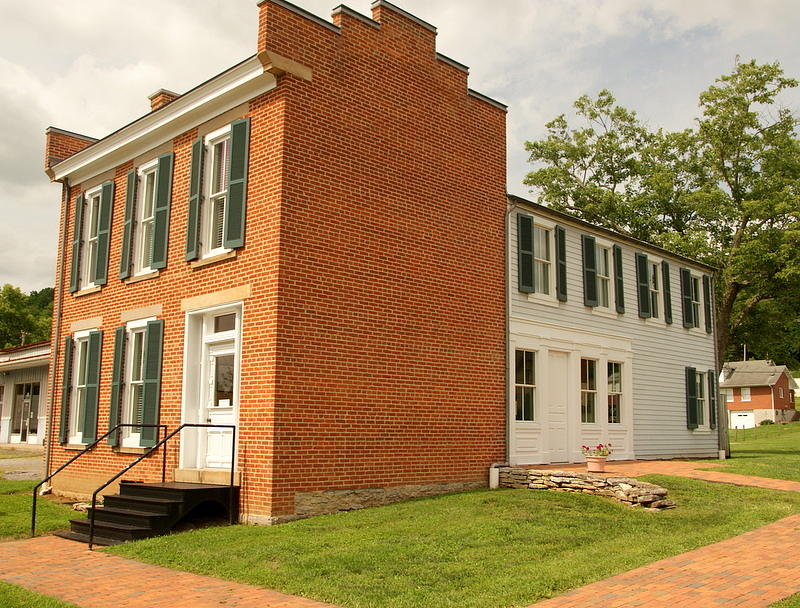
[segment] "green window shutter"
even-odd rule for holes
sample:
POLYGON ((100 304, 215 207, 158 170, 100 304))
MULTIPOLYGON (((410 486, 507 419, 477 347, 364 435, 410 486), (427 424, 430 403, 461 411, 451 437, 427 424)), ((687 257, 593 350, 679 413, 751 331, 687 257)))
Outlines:
POLYGON ((696 369, 691 367, 685 367, 686 383, 686 396, 687 418, 687 428, 692 429, 698 428, 698 420, 696 382, 696 369))
POLYGON ((598 305, 597 293, 596 270, 596 242, 594 237, 587 235, 582 235, 582 256, 583 272, 584 294, 584 302, 585 306, 594 307, 598 305))
MULTIPOLYGON (((115 337, 113 361, 109 415, 109 432, 120 423, 121 404, 124 382, 123 378, 126 337, 127 336, 125 326, 120 326, 115 329, 115 337)), ((110 445, 115 446, 119 445, 119 430, 108 436, 108 441, 110 445)))
POLYGON ((623 267, 622 250, 619 245, 613 245, 613 252, 614 274, 616 312, 622 315, 625 311, 624 294, 624 284, 623 267))
POLYGON ((707 333, 712 333, 712 317, 711 294, 711 281, 709 276, 703 275, 702 279, 705 323, 705 329, 707 333))
POLYGON ((680 271, 681 295, 683 323, 683 328, 690 328, 694 327, 693 316, 693 311, 691 295, 691 274, 688 268, 681 268, 680 271))
POLYGON ((80 280, 80 261, 82 249, 82 238, 83 214, 85 202, 85 198, 84 194, 80 194, 76 199, 75 206, 75 220, 73 234, 72 250, 71 271, 70 285, 69 292, 78 292, 80 280))
POLYGON ((519 291, 525 293, 534 293, 534 269, 533 218, 529 215, 517 214, 518 232, 518 275, 519 291))
POLYGON ((650 294, 648 276, 648 258, 646 254, 636 253, 637 289, 639 313, 639 318, 650 318, 652 315, 651 309, 650 294))
POLYGON ((556 270, 556 289, 557 299, 562 302, 567 302, 567 272, 566 249, 566 236, 565 229, 560 226, 555 226, 555 248, 556 270))
MULTIPOLYGON (((142 424, 158 424, 160 404, 163 334, 164 320, 148 321, 145 339, 143 385, 142 424)), ((141 429, 140 442, 141 447, 151 447, 156 443, 157 429, 153 427, 145 427, 141 429)))
POLYGON ((709 402, 709 424, 711 429, 715 429, 717 424, 718 384, 717 377, 715 370, 711 369, 707 371, 709 402))
POLYGON ((61 443, 68 443, 70 399, 71 395, 72 375, 73 342, 71 336, 66 336, 64 344, 64 363, 62 384, 61 405, 61 412, 59 434, 59 439, 61 443))
POLYGON ((102 184, 98 222, 98 236, 97 241, 95 275, 92 278, 92 282, 97 285, 106 285, 108 273, 109 251, 110 232, 113 209, 114 182, 109 181, 102 184))
POLYGON ((199 258, 200 236, 200 210, 202 195, 203 172, 205 147, 201 137, 192 144, 191 153, 190 178, 186 240, 186 249, 185 260, 190 261, 199 258))
POLYGON ((661 261, 662 277, 662 288, 663 292, 664 314, 665 322, 668 324, 672 324, 673 320, 672 313, 671 285, 670 280, 670 265, 665 261, 661 261))
POLYGON ((125 213, 123 235, 120 264, 119 278, 124 279, 130 276, 131 272, 133 253, 133 235, 137 188, 138 184, 138 178, 137 171, 134 169, 127 173, 126 184, 125 213))
POLYGON ((167 258, 169 221, 172 185, 172 177, 174 153, 167 153, 158 158, 155 189, 154 222, 151 268, 156 269, 166 268, 167 258))
POLYGON ((229 181, 228 186, 228 200, 225 207, 224 236, 223 243, 224 247, 232 249, 242 247, 245 241, 245 226, 249 146, 250 117, 232 122, 231 125, 231 150, 228 162, 229 181))
POLYGON ((86 384, 83 401, 80 405, 83 415, 82 441, 86 444, 94 442, 97 436, 97 423, 99 399, 99 389, 101 365, 102 331, 93 331, 89 333, 87 357, 86 384))

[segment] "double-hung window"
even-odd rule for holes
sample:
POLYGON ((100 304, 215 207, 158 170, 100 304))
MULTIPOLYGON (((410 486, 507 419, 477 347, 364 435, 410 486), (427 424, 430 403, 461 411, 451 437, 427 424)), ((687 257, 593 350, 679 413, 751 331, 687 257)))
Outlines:
POLYGON ((582 358, 580 363, 581 367, 581 423, 596 423, 597 384, 597 361, 593 359, 588 359, 582 358))
POLYGON ((534 230, 535 235, 534 240, 534 267, 535 289, 536 293, 540 293, 548 295, 551 293, 551 269, 552 265, 551 250, 551 230, 535 225, 534 230))
POLYGON ((120 266, 120 278, 125 279, 133 275, 147 275, 162 268, 166 267, 169 214, 172 185, 173 153, 167 153, 129 172, 127 178, 125 218, 120 266))
POLYGON ((107 282, 107 274, 110 232, 114 186, 114 182, 106 182, 101 185, 77 196, 75 201, 70 286, 70 293, 93 287, 103 285, 107 282))
POLYGON ((515 385, 516 407, 516 421, 533 421, 535 418, 535 407, 536 379, 535 366, 536 354, 534 351, 522 350, 515 350, 515 385))
POLYGON ((659 263, 648 262, 649 271, 648 274, 650 309, 651 318, 659 318, 660 285, 659 263))
POLYGON ((623 391, 622 376, 622 363, 609 361, 607 364, 607 381, 608 403, 608 423, 617 424, 622 422, 622 395, 623 391))
POLYGON ((693 327, 700 327, 701 294, 700 287, 700 281, 699 277, 693 276, 691 278, 691 290, 690 294, 691 298, 692 318, 693 327))
POLYGON ((102 332, 93 330, 79 332, 66 338, 64 346, 64 372, 62 390, 60 433, 60 439, 63 443, 86 444, 93 442, 96 437, 97 416, 102 342, 102 332))
POLYGON ((695 372, 697 408, 697 424, 701 427, 706 424, 705 413, 707 403, 706 390, 706 374, 703 372, 695 372))
POLYGON ((688 329, 705 327, 706 333, 713 333, 712 318, 712 284, 711 277, 707 275, 698 276, 694 274, 687 268, 681 268, 680 272, 681 280, 681 292, 683 319, 683 326, 688 329))
POLYGON ((84 249, 82 256, 82 266, 80 275, 81 279, 81 288, 92 287, 97 268, 97 260, 101 191, 99 188, 86 194, 84 206, 84 233, 83 237, 84 249))
POLYGON ((209 178, 208 190, 209 194, 208 203, 205 207, 203 219, 201 223, 203 227, 201 243, 205 255, 212 255, 224 249, 224 235, 225 209, 227 200, 229 179, 230 131, 227 127, 223 133, 206 139, 208 151, 207 174, 209 178))
POLYGON ((609 309, 611 300, 611 256, 609 248, 598 245, 596 247, 596 272, 597 294, 597 306, 609 309))
POLYGON ((161 373, 164 321, 151 318, 131 321, 126 325, 117 328, 115 332, 114 357, 112 376, 109 421, 109 431, 114 431, 109 437, 109 443, 115 446, 120 444, 124 447, 154 446, 158 433, 156 426, 159 419, 161 373), (114 430, 117 424, 148 426, 123 426, 120 432, 114 430))
POLYGON ((186 261, 213 257, 244 245, 246 193, 249 149, 249 119, 242 119, 234 122, 195 141, 192 146, 192 152, 187 229, 186 261))

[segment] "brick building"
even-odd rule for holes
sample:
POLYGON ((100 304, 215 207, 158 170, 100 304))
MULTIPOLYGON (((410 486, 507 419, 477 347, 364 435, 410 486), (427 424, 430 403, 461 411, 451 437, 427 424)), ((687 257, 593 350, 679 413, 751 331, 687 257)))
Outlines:
POLYGON ((751 360, 725 363, 722 370, 720 386, 727 405, 730 428, 751 428, 766 420, 776 423, 792 421, 800 418, 795 409, 795 394, 797 383, 786 366, 776 365, 771 360, 751 360))
MULTIPOLYGON (((180 96, 161 89, 151 97, 152 112, 99 140, 52 128, 47 131, 47 175, 63 184, 54 327, 52 431, 46 457, 49 471, 119 423, 165 424, 173 430, 183 422, 237 425, 236 464, 245 521, 272 522, 363 504, 485 485, 489 464, 505 460, 505 107, 468 88, 466 67, 435 52, 436 28, 384 0, 374 1, 370 18, 339 6, 330 24, 282 0, 260 1, 256 54, 180 96)), ((155 428, 121 429, 53 480, 55 492, 86 495, 156 442, 155 428)), ((231 431, 187 429, 170 449, 168 467, 177 480, 214 482, 231 466, 231 431)), ((132 473, 134 479, 155 479, 161 470, 156 458, 143 461, 132 473)))

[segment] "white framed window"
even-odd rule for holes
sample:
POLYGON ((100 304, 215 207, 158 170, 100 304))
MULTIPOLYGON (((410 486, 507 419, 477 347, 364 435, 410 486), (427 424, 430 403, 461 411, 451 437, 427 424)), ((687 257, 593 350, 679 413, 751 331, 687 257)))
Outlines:
MULTIPOLYGON (((147 323, 156 319, 152 318, 132 321, 126 325, 127 338, 125 343, 126 347, 124 370, 124 394, 123 398, 121 422, 125 424, 139 424, 143 423, 145 346, 147 331, 147 323)), ((141 429, 129 427, 122 427, 122 445, 128 447, 140 447, 141 429)))
POLYGON ((551 276, 552 268, 552 249, 551 245, 552 231, 536 224, 533 229, 535 234, 534 239, 535 292, 543 294, 550 295, 552 290, 552 280, 551 276))
POLYGON ((618 424, 622 422, 623 383, 623 364, 619 362, 607 361, 607 383, 608 405, 608 422, 612 424, 618 424))
POLYGON ((751 400, 751 391, 750 387, 741 387, 740 390, 740 400, 744 402, 750 402, 751 400))
POLYGON ((97 269, 97 258, 99 231, 99 219, 102 187, 87 191, 84 200, 82 238, 83 248, 81 254, 80 289, 93 287, 97 269))
POLYGON ((582 358, 580 363, 581 383, 581 423, 596 423, 597 386, 597 360, 582 358))
POLYGON ((733 397, 732 390, 730 389, 722 389, 721 388, 720 393, 722 397, 726 403, 729 403, 733 401, 733 397))
POLYGON ((515 352, 515 387, 516 421, 535 421, 536 382, 536 352, 534 351, 517 349, 515 352))
POLYGON ((134 274, 145 274, 152 271, 153 241, 155 218, 156 188, 156 181, 158 161, 154 160, 138 169, 138 178, 139 182, 136 220, 133 258, 134 262, 134 274))
POLYGON ((784 392, 782 387, 778 387, 778 397, 780 398, 784 398, 784 392))
POLYGON ((691 275, 690 285, 691 289, 690 292, 692 311, 692 319, 693 327, 697 328, 701 327, 701 312, 703 307, 701 305, 702 299, 701 284, 701 280, 698 276, 691 275))
POLYGON ((700 428, 706 425, 707 391, 706 373, 702 372, 696 372, 695 374, 697 413, 697 423, 700 428))
POLYGON ((651 313, 651 318, 659 318, 659 309, 661 284, 660 275, 660 266, 659 262, 648 261, 648 282, 651 313))
POLYGON ((72 379, 72 391, 69 415, 68 443, 77 445, 83 443, 84 409, 82 405, 86 399, 85 395, 87 390, 89 365, 89 331, 75 333, 74 340, 72 379))
POLYGON ((202 255, 206 257, 227 251, 224 246, 225 214, 228 197, 228 192, 231 143, 230 125, 209 134, 205 139, 206 151, 206 159, 203 207, 201 225, 201 243, 202 255))
POLYGON ((612 258, 610 248, 600 245, 596 245, 596 273, 597 295, 597 303, 599 307, 606 308, 610 308, 611 298, 611 262, 612 258))

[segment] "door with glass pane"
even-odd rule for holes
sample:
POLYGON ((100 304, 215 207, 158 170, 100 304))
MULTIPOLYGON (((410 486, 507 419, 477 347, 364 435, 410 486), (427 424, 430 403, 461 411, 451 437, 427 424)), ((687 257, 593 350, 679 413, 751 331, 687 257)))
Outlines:
MULTIPOLYGON (((235 420, 235 391, 236 359, 233 341, 206 345, 207 354, 205 360, 205 396, 204 400, 206 423, 218 425, 232 425, 235 420)), ((233 433, 230 428, 208 428, 206 435, 205 466, 209 468, 225 468, 230 466, 233 433)))
POLYGON ((38 418, 40 387, 40 383, 25 383, 15 385, 15 393, 11 423, 13 435, 19 435, 20 442, 27 442, 29 435, 36 435, 38 432, 38 418))

